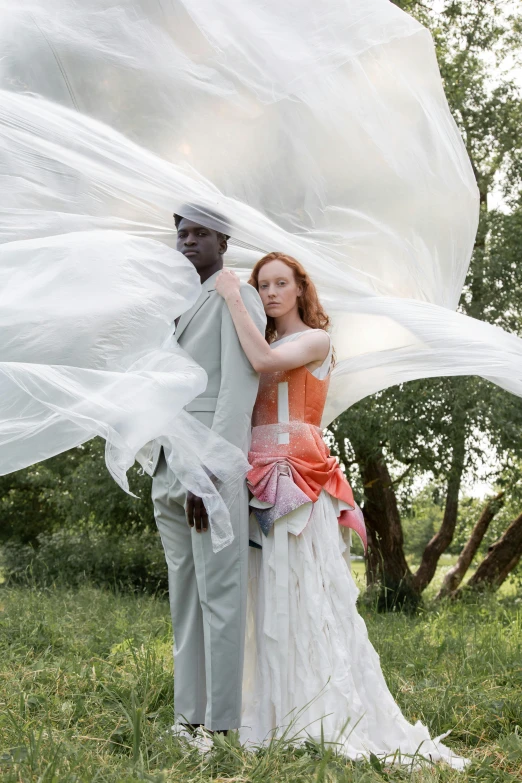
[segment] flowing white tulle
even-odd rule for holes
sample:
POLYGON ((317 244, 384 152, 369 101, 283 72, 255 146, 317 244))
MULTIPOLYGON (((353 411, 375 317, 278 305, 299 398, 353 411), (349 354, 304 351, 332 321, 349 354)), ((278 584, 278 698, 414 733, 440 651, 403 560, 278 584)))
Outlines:
POLYGON ((171 465, 185 486, 205 498, 213 519, 211 530, 216 551, 231 542, 233 535, 226 505, 210 479, 209 471, 224 484, 227 492, 235 492, 248 464, 243 455, 184 412, 183 407, 206 388, 207 374, 172 340, 173 320, 194 303, 200 291, 199 279, 192 265, 182 255, 148 239, 105 231, 88 231, 0 244, 0 320, 2 340, 0 359, 0 474, 16 470, 78 445, 98 434, 106 439, 106 463, 115 480, 128 491, 127 473, 143 444, 158 437, 169 448, 171 465))
POLYGON ((112 443, 110 466, 113 474, 123 486, 126 482, 125 471, 134 461, 134 453, 151 437, 161 436, 185 405, 206 387, 206 373, 165 336, 174 319, 196 300, 200 282, 194 270, 180 254, 164 251, 160 245, 147 239, 108 232, 93 231, 0 244, 0 311, 2 342, 0 369, 0 471, 21 468, 85 441, 97 433, 112 443), (170 408, 170 421, 165 418, 167 404, 170 408))
POLYGON ((411 724, 405 719, 387 687, 377 654, 369 640, 365 624, 356 607, 358 591, 350 572, 349 555, 332 498, 323 491, 314 507, 309 523, 298 537, 288 533, 288 597, 289 619, 288 649, 281 651, 278 637, 276 561, 277 556, 273 529, 263 540, 263 549, 250 549, 249 582, 241 738, 247 744, 259 745, 281 736, 298 743, 311 738, 353 759, 369 758, 370 754, 405 764, 442 760, 461 770, 468 763, 436 739, 432 740, 426 727, 419 722, 411 724), (281 676, 281 659, 286 663, 286 675, 281 676))
MULTIPOLYGON (((196 203, 206 223, 233 236, 227 260, 245 274, 263 252, 278 249, 294 254, 307 266, 333 319, 337 361, 324 418, 324 425, 358 399, 396 383, 433 375, 478 374, 522 396, 522 340, 455 312, 473 248, 478 212, 478 194, 465 147, 448 109, 429 32, 388 0, 286 0, 50 0, 0 1, 0 241, 4 242, 3 263, 25 241, 28 254, 42 252, 50 271, 78 251, 78 232, 95 232, 99 258, 129 253, 129 236, 149 240, 150 253, 168 256, 175 238, 171 216, 196 203)), ((20 467, 18 440, 25 443, 26 461, 44 458, 98 432, 108 438, 108 452, 122 448, 128 456, 108 464, 120 478, 138 442, 160 423, 163 430, 180 404, 166 400, 154 406, 153 427, 129 412, 125 429, 130 442, 123 448, 107 410, 90 409, 92 424, 80 435, 77 396, 67 401, 50 360, 27 367, 16 353, 9 361, 10 403, 0 409, 0 424, 6 430, 3 471, 20 467), (30 439, 16 421, 33 415, 33 408, 23 409, 26 381, 50 390, 38 403, 61 418, 63 436, 50 438, 47 424, 30 439)), ((72 352, 78 394, 94 398, 72 352)), ((140 282, 146 301, 157 282, 144 274, 140 282)), ((107 376, 106 388, 113 403, 121 392, 107 376)), ((8 311, 2 324, 16 329, 17 315, 8 311)), ((150 407, 142 396, 136 413, 150 407)), ((197 451, 197 435, 188 440, 197 451)))

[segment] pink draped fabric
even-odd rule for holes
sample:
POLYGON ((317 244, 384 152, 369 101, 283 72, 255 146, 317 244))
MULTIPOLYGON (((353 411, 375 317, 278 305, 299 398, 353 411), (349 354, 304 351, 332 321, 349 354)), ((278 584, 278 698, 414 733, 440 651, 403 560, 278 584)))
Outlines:
POLYGON ((342 510, 338 518, 339 524, 354 530, 359 535, 366 551, 367 539, 362 512, 355 503, 352 490, 336 458, 331 456, 318 427, 304 422, 292 422, 288 424, 270 424, 253 427, 249 461, 252 466, 247 478, 250 490, 254 496, 268 506, 262 509, 253 508, 263 533, 267 534, 276 520, 308 502, 317 502, 322 489, 351 508, 342 510), (279 443, 281 433, 288 436, 288 443, 279 443))

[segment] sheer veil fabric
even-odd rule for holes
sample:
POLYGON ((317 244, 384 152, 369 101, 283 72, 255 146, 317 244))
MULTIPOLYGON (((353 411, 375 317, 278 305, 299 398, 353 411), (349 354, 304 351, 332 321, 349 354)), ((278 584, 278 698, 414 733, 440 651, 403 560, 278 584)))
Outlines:
POLYGON ((98 434, 106 439, 106 461, 110 472, 123 489, 129 491, 126 473, 144 444, 156 437, 169 447, 169 462, 187 488, 204 497, 213 516, 212 537, 216 552, 233 539, 227 507, 208 475, 209 471, 223 483, 225 492, 235 492, 247 466, 246 458, 182 410, 185 405, 206 389, 207 374, 170 339, 173 319, 196 301, 201 286, 196 272, 183 256, 150 239, 116 232, 93 230, 0 244, 0 317, 2 340, 0 363, 0 473, 7 473, 76 446, 98 434), (230 461, 223 467, 223 451, 230 461))
MULTIPOLYGON (((466 151, 447 106, 429 32, 387 0, 319 0, 315 3, 238 0, 20 0, 15 4, 0 0, 0 175, 0 274, 6 282, 1 317, 6 336, 0 357, 0 469, 5 473, 49 456, 101 433, 107 440, 108 466, 121 485, 139 447, 155 436, 182 437, 185 456, 177 467, 215 507, 216 547, 228 542, 226 514, 207 475, 216 449, 214 441, 202 450, 195 423, 181 409, 206 386, 205 374, 169 340, 174 318, 193 304, 199 288, 190 265, 174 251, 173 214, 196 204, 208 224, 233 236, 227 260, 244 275, 262 253, 278 249, 293 254, 306 265, 332 318, 337 363, 325 412, 324 425, 357 400, 396 383, 427 376, 478 374, 522 396, 522 340, 499 329, 456 312, 473 246, 478 216, 478 194, 466 151)), ((236 480, 246 466, 230 448, 230 470, 217 476, 224 482, 236 480)))

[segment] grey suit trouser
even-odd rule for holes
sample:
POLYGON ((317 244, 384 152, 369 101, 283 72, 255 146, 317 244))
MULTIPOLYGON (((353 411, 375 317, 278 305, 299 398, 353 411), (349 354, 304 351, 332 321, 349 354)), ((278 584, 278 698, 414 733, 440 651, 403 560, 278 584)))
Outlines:
POLYGON ((168 467, 163 452, 153 479, 152 496, 156 521, 160 534, 168 567, 170 605, 174 635, 174 703, 176 719, 183 722, 203 724, 212 731, 239 728, 241 717, 242 687, 248 565, 248 494, 245 484, 230 508, 234 537, 233 543, 218 553, 213 553, 210 532, 198 533, 187 525, 185 513, 185 491, 168 467))

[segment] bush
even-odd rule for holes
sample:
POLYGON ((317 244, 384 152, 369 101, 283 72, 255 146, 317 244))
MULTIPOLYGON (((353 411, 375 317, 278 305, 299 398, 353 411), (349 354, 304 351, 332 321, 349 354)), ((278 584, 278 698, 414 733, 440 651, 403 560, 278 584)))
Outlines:
POLYGON ((22 543, 34 542, 40 533, 52 531, 66 524, 66 520, 54 501, 58 492, 63 491, 68 481, 72 460, 56 458, 15 473, 0 477, 0 541, 16 540, 22 543))
POLYGON ((53 585, 76 587, 84 583, 111 588, 145 591, 150 593, 165 592, 168 588, 167 569, 159 534, 153 531, 138 531, 117 536, 109 535, 102 530, 87 530, 79 533, 65 529, 50 533, 39 534, 36 545, 11 541, 3 545, 1 552, 1 563, 4 576, 7 584, 32 585, 47 587, 53 585))
POLYGON ((75 532, 94 526, 106 529, 110 534, 132 532, 138 530, 156 530, 150 494, 151 479, 134 467, 128 472, 132 491, 139 497, 133 497, 125 493, 111 477, 105 465, 104 454, 104 442, 98 437, 81 446, 28 468, 0 478, 0 542, 15 541, 22 544, 36 544, 39 535, 52 533, 65 528, 75 532))
POLYGON ((426 546, 441 525, 443 512, 435 484, 430 484, 415 495, 409 498, 410 506, 403 512, 402 523, 404 538, 404 548, 406 553, 413 556, 417 561, 421 558, 426 546))

